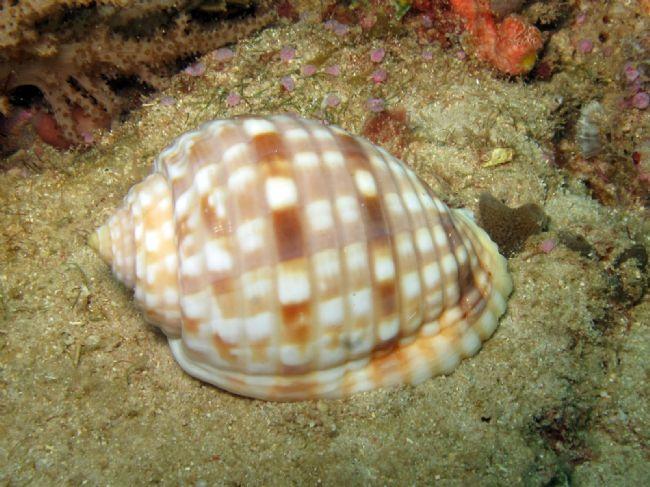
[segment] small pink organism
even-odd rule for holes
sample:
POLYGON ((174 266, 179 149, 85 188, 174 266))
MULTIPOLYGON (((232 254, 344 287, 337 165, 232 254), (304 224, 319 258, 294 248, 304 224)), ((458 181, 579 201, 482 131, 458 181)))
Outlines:
POLYGON ((234 51, 229 48, 219 48, 212 52, 212 58, 218 62, 226 62, 231 60, 234 56, 234 51))
POLYGON ((332 65, 325 68, 324 72, 332 76, 340 76, 341 72, 340 66, 337 64, 333 65, 332 65))
POLYGON ((377 69, 372 73, 371 77, 372 81, 376 84, 379 84, 387 80, 387 71, 384 69, 377 69))
POLYGON ((289 62, 295 58, 296 54, 296 49, 290 46, 286 46, 281 49, 280 53, 280 57, 281 61, 285 62, 289 62))
POLYGON ((283 88, 288 92, 292 92, 295 88, 295 82, 291 76, 284 76, 281 80, 280 82, 283 88))
POLYGON ((380 63, 383 61, 385 54, 385 49, 381 48, 375 48, 377 49, 372 49, 370 52, 370 58, 373 63, 380 63))
POLYGON ((233 107, 238 105, 241 101, 241 96, 237 93, 233 91, 231 91, 226 98, 226 103, 229 107, 233 107))
POLYGON ((200 62, 195 63, 191 64, 184 69, 183 72, 193 77, 199 77, 204 75, 206 71, 206 67, 204 63, 200 62))
POLYGON ((555 239, 549 238, 550 239, 546 239, 539 244, 539 250, 544 253, 547 254, 554 250, 557 245, 557 241, 555 239))
POLYGON ((385 100, 381 98, 371 98, 366 101, 366 106, 369 111, 377 113, 383 111, 385 108, 385 100))

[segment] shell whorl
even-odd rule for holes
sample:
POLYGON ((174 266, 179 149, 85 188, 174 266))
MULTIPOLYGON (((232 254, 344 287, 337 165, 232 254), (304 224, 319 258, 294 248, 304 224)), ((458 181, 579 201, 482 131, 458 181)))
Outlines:
POLYGON ((494 244, 463 210, 450 210, 407 166, 366 140, 320 123, 289 116, 213 120, 175 140, 156 160, 153 174, 131 189, 123 205, 93 237, 93 245, 123 283, 135 289, 135 299, 149 321, 160 326, 167 335, 176 360, 189 374, 238 394, 280 400, 343 396, 359 391, 402 383, 417 383, 431 376, 452 371, 462 358, 474 355, 495 329, 512 288, 505 261, 494 244))

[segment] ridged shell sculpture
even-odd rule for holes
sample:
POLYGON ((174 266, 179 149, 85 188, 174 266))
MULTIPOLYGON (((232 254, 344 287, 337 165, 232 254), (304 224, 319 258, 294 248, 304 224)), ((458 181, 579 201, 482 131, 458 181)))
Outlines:
POLYGON ((156 158, 153 173, 130 190, 121 208, 91 236, 90 243, 111 266, 118 279, 135 290, 135 300, 148 321, 158 326, 167 336, 174 357, 188 374, 237 394, 272 400, 292 400, 342 397, 357 392, 399 384, 415 384, 433 376, 451 372, 462 358, 474 355, 495 330, 511 290, 511 279, 496 246, 465 210, 449 209, 410 168, 367 140, 318 122, 285 115, 211 121, 177 139, 156 158))

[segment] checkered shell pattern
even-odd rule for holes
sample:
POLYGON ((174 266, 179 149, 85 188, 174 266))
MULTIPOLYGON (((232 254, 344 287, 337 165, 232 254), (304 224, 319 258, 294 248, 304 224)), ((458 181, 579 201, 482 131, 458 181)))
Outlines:
POLYGON ((111 264, 116 277, 135 290, 135 299, 147 319, 166 333, 175 358, 187 373, 237 394, 273 400, 291 400, 346 396, 356 392, 405 383, 416 384, 432 376, 453 371, 462 358, 474 355, 495 330, 512 288, 505 261, 491 240, 464 210, 450 210, 408 166, 363 138, 352 136, 339 128, 289 115, 214 120, 180 137, 159 155, 152 174, 130 190, 123 205, 94 236, 100 255, 111 264))

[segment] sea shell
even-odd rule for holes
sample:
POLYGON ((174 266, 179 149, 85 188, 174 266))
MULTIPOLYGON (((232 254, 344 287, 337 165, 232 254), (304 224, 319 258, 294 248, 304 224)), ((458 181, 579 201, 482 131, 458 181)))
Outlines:
POLYGON ((157 157, 153 173, 130 190, 121 208, 89 240, 121 282, 135 289, 135 299, 147 320, 163 329, 177 363, 190 375, 237 394, 273 400, 292 400, 343 396, 380 387, 417 382, 454 369, 462 358, 474 355, 495 330, 511 290, 511 279, 496 246, 465 210, 449 209, 406 165, 364 139, 320 123, 285 115, 212 121, 180 137, 157 157))

